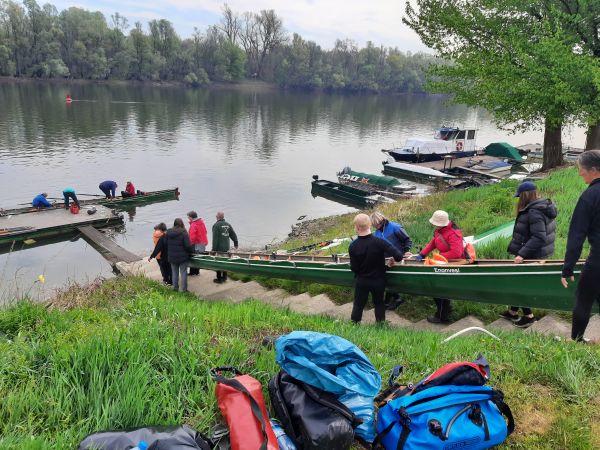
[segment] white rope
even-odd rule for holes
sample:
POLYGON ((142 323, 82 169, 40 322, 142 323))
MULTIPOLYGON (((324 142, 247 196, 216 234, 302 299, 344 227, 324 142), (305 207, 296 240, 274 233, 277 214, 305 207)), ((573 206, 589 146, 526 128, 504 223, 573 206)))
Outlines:
POLYGON ((487 334, 495 339, 500 341, 501 339, 487 330, 483 328, 479 327, 469 327, 462 330, 461 330, 447 338, 442 341, 442 343, 445 343, 469 331, 478 331, 487 334))

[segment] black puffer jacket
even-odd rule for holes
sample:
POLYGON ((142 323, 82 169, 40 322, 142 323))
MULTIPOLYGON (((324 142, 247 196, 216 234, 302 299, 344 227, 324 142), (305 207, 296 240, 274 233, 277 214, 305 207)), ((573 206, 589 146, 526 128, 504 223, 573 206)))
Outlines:
POLYGON ((533 201, 522 210, 518 214, 514 228, 511 242, 508 248, 508 252, 514 255, 519 256, 525 259, 539 259, 551 256, 554 252, 554 246, 556 226, 555 219, 558 213, 556 207, 552 201, 548 199, 539 199, 533 201))
POLYGON ((190 242, 189 236, 187 231, 177 228, 173 228, 168 230, 166 235, 167 239, 167 253, 169 262, 175 264, 180 264, 189 260, 191 252, 193 254, 193 247, 190 242))

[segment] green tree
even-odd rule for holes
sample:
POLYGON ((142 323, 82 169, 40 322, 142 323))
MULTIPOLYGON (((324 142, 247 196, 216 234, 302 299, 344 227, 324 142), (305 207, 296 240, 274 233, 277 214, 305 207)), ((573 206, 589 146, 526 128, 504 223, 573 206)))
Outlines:
POLYGON ((435 49, 438 55, 452 60, 454 64, 437 67, 434 73, 437 77, 430 85, 435 92, 453 92, 457 102, 483 106, 493 113, 498 123, 514 130, 536 128, 544 129, 544 170, 562 163, 562 147, 561 132, 563 124, 581 117, 581 105, 588 102, 594 73, 594 64, 590 59, 574 51, 574 40, 551 20, 531 14, 539 2, 512 0, 417 0, 418 12, 410 3, 406 3, 406 23, 417 32, 425 44, 435 49))

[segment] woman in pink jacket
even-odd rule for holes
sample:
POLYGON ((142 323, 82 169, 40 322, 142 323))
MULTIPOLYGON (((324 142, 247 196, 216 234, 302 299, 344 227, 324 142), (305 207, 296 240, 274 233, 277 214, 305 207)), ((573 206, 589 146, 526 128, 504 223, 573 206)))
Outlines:
MULTIPOLYGON (((431 252, 437 248, 439 254, 449 260, 456 259, 464 259, 464 244, 461 230, 454 224, 449 219, 448 213, 441 210, 436 210, 428 221, 435 226, 434 235, 432 239, 419 253, 416 257, 416 261, 421 261, 431 252)), ((446 323, 450 321, 450 315, 452 311, 450 300, 445 298, 434 298, 437 308, 435 315, 428 317, 427 320, 432 323, 446 323)))
MULTIPOLYGON (((189 224, 189 234, 190 242, 194 248, 194 253, 200 253, 205 251, 208 244, 207 231, 204 221, 203 221, 194 210, 187 213, 189 224)), ((195 268, 189 268, 189 275, 199 275, 199 269, 195 268)))

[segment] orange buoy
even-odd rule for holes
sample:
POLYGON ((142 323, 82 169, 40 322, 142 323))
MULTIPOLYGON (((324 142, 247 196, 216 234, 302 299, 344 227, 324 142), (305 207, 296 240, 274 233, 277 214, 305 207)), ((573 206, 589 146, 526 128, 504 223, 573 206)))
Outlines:
POLYGON ((69 93, 68 95, 67 93, 66 98, 66 103, 71 103, 72 101, 72 99, 69 93))

